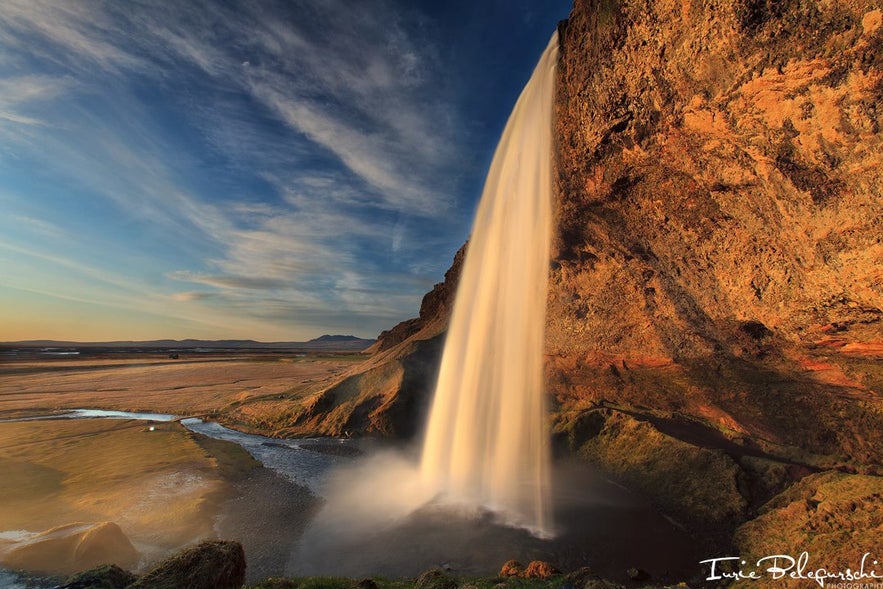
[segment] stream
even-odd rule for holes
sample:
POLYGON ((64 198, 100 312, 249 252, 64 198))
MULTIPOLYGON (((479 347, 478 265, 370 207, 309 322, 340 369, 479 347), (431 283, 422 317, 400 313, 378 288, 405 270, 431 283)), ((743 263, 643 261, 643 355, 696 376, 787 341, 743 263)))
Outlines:
MULTIPOLYGON (((188 430, 219 440, 237 443, 267 468, 295 485, 301 486, 335 507, 322 513, 302 532, 296 532, 286 517, 271 518, 266 538, 288 531, 298 549, 291 553, 285 573, 360 576, 370 573, 394 577, 410 577, 440 565, 462 573, 488 574, 510 558, 551 560, 567 571, 589 563, 593 568, 612 577, 621 576, 628 566, 641 566, 664 575, 685 578, 697 561, 695 541, 640 499, 577 462, 558 462, 555 466, 555 519, 559 524, 557 536, 551 540, 538 539, 524 531, 501 525, 489 514, 466 514, 434 501, 390 519, 381 511, 369 513, 378 497, 392 496, 405 477, 379 460, 391 452, 366 440, 310 439, 279 439, 236 431, 218 423, 195 418, 179 419, 188 430), (340 482, 340 471, 356 473, 342 485, 331 486, 330 481, 340 482), (353 514, 361 512, 372 525, 360 528, 353 514), (334 505, 343 499, 343 509, 334 505), (372 487, 364 484, 380 481, 372 487)), ((170 414, 80 409, 57 415, 32 417, 27 419, 135 419, 169 423, 180 418, 170 414)), ((38 579, 24 579, 0 568, 0 587, 15 589, 52 588, 38 579)))
POLYGON ((328 439, 279 439, 244 433, 228 428, 218 423, 195 418, 187 418, 180 422, 189 430, 209 437, 238 444, 266 467, 278 473, 293 483, 306 487, 313 493, 319 496, 324 496, 327 475, 332 467, 352 462, 352 457, 360 453, 353 441, 328 439))
POLYGON ((290 439, 286 440, 245 433, 228 428, 218 423, 195 418, 182 418, 173 414, 92 409, 74 409, 63 413, 7 419, 0 419, 0 423, 72 419, 112 419, 169 422, 179 420, 181 424, 189 430, 212 438, 238 444, 266 467, 281 475, 291 482, 306 487, 314 494, 322 496, 325 488, 326 475, 333 466, 351 462, 353 457, 361 454, 356 441, 321 438, 290 439))

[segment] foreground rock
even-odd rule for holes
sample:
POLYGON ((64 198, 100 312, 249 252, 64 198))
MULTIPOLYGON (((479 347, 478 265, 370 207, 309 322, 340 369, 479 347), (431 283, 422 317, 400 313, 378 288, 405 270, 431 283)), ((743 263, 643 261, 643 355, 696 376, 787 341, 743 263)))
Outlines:
POLYGON ((75 523, 57 527, 21 541, 4 546, 0 543, 0 560, 6 568, 43 572, 53 574, 69 574, 109 563, 128 568, 135 566, 139 559, 139 555, 119 526, 111 521, 91 524, 75 523))
POLYGON ((238 589, 244 584, 246 565, 243 547, 237 542, 221 541, 203 542, 195 547, 186 550, 168 559, 130 585, 128 589, 179 589, 183 588, 194 589, 238 589))
POLYGON ((75 575, 57 589, 124 589, 136 581, 137 577, 133 574, 115 565, 104 565, 75 575))

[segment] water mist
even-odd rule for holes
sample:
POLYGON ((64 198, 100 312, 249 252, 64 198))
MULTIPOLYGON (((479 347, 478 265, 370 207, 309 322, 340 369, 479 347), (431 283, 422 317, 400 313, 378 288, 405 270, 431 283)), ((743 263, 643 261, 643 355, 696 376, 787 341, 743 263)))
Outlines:
POLYGON ((394 451, 376 452, 351 467, 335 470, 323 495, 326 504, 303 535, 288 567, 299 574, 361 574, 365 569, 399 575, 441 547, 449 559, 461 547, 472 560, 496 562, 508 559, 527 533, 501 534, 494 522, 525 529, 540 538, 551 536, 549 444, 543 380, 543 350, 551 224, 552 114, 558 41, 555 33, 515 106, 496 150, 478 208, 451 319, 419 468, 410 458, 394 451))
POLYGON ((557 32, 552 38, 516 104, 497 147, 478 208, 456 296, 422 454, 421 474, 425 483, 453 502, 479 505, 501 514, 507 523, 526 528, 539 535, 551 535, 549 498, 550 456, 543 379, 543 354, 551 223, 551 185, 552 121, 558 45, 557 32))

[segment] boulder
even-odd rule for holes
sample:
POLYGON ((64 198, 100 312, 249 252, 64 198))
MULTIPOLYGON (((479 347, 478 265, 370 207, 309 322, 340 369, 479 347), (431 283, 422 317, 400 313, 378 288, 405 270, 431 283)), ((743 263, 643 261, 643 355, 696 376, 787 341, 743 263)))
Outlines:
POLYGON ((2 561, 7 568, 35 571, 52 574, 69 574, 90 569, 105 564, 115 564, 124 568, 132 568, 138 563, 139 555, 119 526, 111 521, 98 523, 74 523, 56 527, 14 544, 5 550, 2 561))
POLYGON ((530 562, 524 570, 521 576, 524 578, 548 579, 554 576, 561 574, 561 571, 559 570, 550 563, 545 561, 535 560, 530 562))
POLYGON ((133 574, 115 565, 103 565, 75 575, 69 578, 64 584, 56 589, 124 589, 136 581, 137 577, 133 574))
POLYGON ((635 567, 631 567, 626 572, 627 576, 632 580, 637 582, 649 580, 652 576, 650 574, 643 570, 635 567))
POLYGON ((415 589, 456 589, 458 585, 456 580, 448 575, 443 571, 439 569, 431 569, 421 574, 416 580, 414 585, 415 589))
POLYGON ((162 562, 151 571, 129 586, 130 589, 238 589, 244 584, 246 565, 244 551, 241 543, 229 541, 208 541, 183 551, 162 562))
POLYGON ((518 560, 510 560, 503 564, 500 571, 499 576, 504 578, 513 577, 521 577, 524 571, 524 566, 518 560))

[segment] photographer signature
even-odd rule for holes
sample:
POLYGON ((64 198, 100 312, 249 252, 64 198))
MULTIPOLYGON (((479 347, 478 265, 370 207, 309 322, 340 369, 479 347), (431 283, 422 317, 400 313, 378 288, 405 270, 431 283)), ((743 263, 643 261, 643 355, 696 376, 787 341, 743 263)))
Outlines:
POLYGON ((830 571, 824 568, 813 569, 809 563, 810 555, 804 551, 797 558, 787 555, 774 555, 762 557, 755 562, 753 567, 745 568, 748 563, 740 557, 722 557, 703 560, 700 564, 708 564, 711 569, 705 581, 746 579, 755 580, 763 578, 780 579, 806 579, 816 581, 823 588, 829 580, 846 581, 879 580, 883 579, 883 569, 879 573, 874 567, 879 565, 878 561, 871 559, 871 552, 863 554, 857 569, 848 568, 844 571, 830 571))

